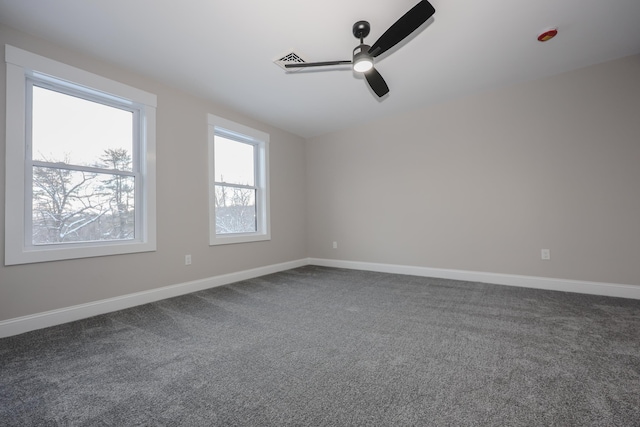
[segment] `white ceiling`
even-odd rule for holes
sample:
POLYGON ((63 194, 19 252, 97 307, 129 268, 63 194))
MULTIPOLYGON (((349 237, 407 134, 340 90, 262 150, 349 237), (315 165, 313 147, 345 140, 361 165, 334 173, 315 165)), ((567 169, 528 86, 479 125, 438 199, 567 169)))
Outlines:
POLYGON ((311 61, 349 59, 358 42, 351 33, 353 22, 366 19, 371 25, 371 33, 364 41, 370 45, 396 20, 416 4, 418 0, 327 0, 312 2, 293 0, 250 0, 246 1, 202 0, 161 1, 155 0, 0 0, 0 23, 94 57, 111 62, 219 103, 262 121, 305 137, 315 136, 394 114, 498 87, 539 78, 640 52, 640 0, 432 0, 436 14, 398 47, 377 58, 376 67, 390 87, 390 94, 381 100, 372 93, 364 80, 353 73, 348 66, 324 71, 286 72, 272 62, 293 50, 311 61), (546 43, 537 42, 537 34, 549 27, 559 27, 558 37, 546 43))

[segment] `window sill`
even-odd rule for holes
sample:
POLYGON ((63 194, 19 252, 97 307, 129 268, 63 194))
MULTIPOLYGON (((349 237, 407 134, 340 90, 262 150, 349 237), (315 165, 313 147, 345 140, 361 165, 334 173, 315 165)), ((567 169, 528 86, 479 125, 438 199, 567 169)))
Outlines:
POLYGON ((156 250, 156 243, 133 241, 131 242, 103 243, 87 244, 59 245, 52 245, 30 248, 25 248, 20 251, 7 250, 5 257, 5 265, 13 265, 65 260, 94 257, 136 253, 143 252, 151 252, 156 250))

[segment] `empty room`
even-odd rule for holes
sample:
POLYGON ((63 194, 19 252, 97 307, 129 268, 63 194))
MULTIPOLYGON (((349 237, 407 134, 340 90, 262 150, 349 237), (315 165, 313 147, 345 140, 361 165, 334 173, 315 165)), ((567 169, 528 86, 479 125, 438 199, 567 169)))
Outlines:
POLYGON ((279 0, 258 2, 117 0, 0 0, 0 99, 0 426, 358 426, 494 426, 498 425, 637 426, 640 421, 640 25, 640 2, 415 0, 302 2, 279 0))

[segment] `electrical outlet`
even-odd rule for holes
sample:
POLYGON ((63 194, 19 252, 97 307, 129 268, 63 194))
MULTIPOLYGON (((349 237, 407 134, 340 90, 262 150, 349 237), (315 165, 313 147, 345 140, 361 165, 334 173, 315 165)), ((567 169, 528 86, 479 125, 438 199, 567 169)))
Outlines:
POLYGON ((185 255, 185 265, 191 265, 192 263, 192 259, 190 254, 186 254, 188 255, 185 255))
POLYGON ((333 249, 337 249, 338 248, 338 244, 337 241, 333 241, 333 249))
POLYGON ((550 250, 548 249, 541 249, 541 259, 544 260, 550 260, 550 250))

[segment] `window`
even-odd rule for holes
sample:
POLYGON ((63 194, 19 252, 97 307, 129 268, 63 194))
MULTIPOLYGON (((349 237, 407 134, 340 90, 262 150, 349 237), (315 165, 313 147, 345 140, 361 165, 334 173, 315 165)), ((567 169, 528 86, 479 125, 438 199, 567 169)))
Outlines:
POLYGON ((214 245, 258 241, 270 239, 269 222, 268 158, 269 135, 256 130, 213 115, 209 115, 209 165, 210 245, 214 245))
POLYGON ((155 250, 155 96, 110 80, 10 46, 6 46, 7 78, 7 166, 5 265, 148 251, 155 250))

